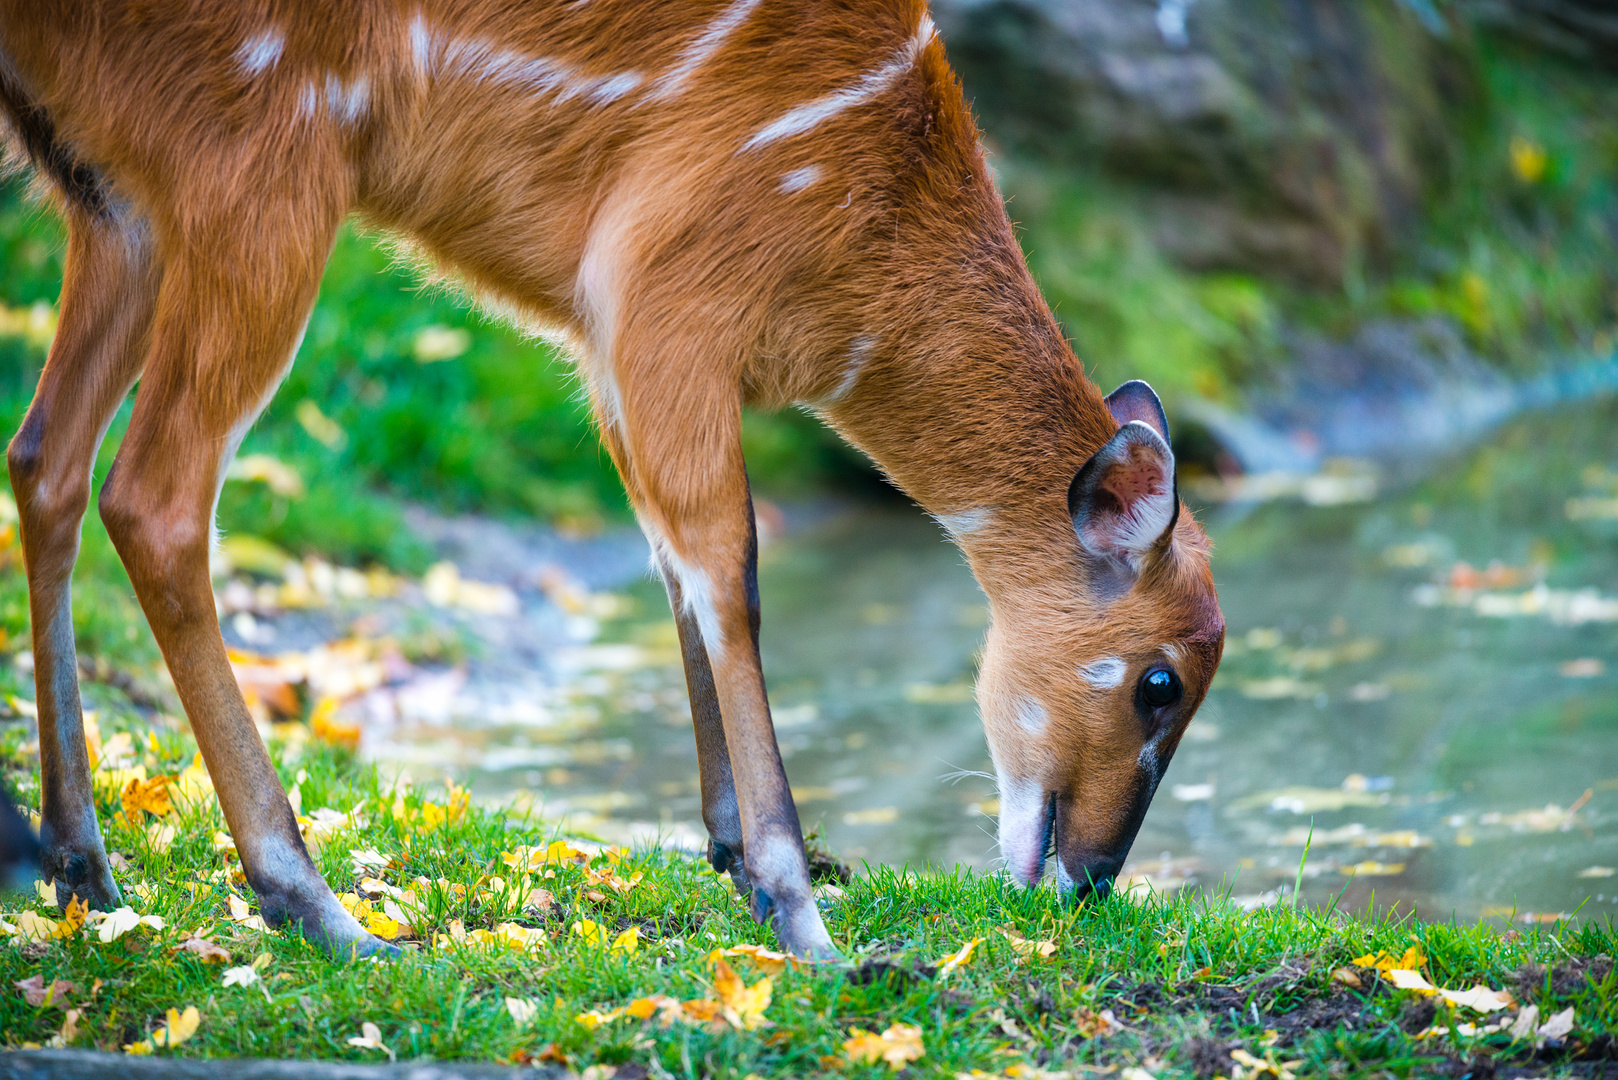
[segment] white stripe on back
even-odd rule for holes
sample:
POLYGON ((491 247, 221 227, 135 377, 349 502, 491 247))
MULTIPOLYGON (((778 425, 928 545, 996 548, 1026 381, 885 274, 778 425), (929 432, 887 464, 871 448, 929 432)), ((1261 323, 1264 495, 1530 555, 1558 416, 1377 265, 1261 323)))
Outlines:
POLYGON ((657 80, 649 96, 651 100, 663 101, 672 99, 681 93, 690 77, 716 54, 731 34, 746 22, 758 5, 759 0, 735 0, 732 4, 686 47, 676 65, 657 80))
POLYGON ((887 90, 912 68, 936 33, 931 17, 924 16, 916 32, 886 63, 865 75, 857 82, 789 111, 757 131, 742 146, 740 152, 754 151, 777 141, 806 133, 824 121, 850 108, 871 100, 887 90))

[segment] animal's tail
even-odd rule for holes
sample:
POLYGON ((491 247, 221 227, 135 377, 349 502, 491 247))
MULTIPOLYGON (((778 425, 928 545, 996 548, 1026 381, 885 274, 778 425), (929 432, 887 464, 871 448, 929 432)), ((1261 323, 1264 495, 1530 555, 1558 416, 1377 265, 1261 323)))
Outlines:
POLYGON ((49 112, 30 92, 13 68, 8 57, 0 51, 0 114, 6 122, 14 156, 24 160, 66 200, 96 217, 109 214, 109 197, 103 178, 92 166, 76 157, 69 145, 60 138, 49 112))

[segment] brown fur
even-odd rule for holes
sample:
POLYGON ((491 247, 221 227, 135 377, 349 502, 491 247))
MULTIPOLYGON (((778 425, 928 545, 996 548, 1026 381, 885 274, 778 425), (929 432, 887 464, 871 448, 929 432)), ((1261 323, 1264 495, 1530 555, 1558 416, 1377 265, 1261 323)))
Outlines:
POLYGON ((807 402, 934 514, 989 508, 992 522, 962 542, 994 612, 981 698, 996 763, 1034 776, 1072 805, 1057 833, 1075 852, 1125 849, 1146 803, 1134 763, 1144 742, 1129 690, 1102 694, 1075 683, 1074 667, 1111 654, 1139 666, 1177 642, 1186 694, 1163 763, 1211 679, 1223 637, 1203 534, 1185 511, 1121 598, 1099 596, 1064 502, 1070 479, 1119 428, 1032 284, 988 173, 959 87, 934 38, 884 88, 804 131, 749 150, 748 139, 790 110, 850 86, 902 53, 926 14, 920 0, 757 4, 678 86, 662 84, 729 2, 508 4, 487 0, 179 0, 17 0, 0 6, 0 64, 26 101, 0 100, 11 116, 47 117, 74 167, 97 180, 105 211, 73 210, 61 329, 11 460, 33 593, 47 821, 57 873, 100 903, 116 897, 89 805, 65 597, 94 448, 123 391, 141 375, 136 411, 100 506, 190 715, 252 884, 271 918, 297 919, 334 949, 374 948, 315 875, 223 656, 205 564, 214 497, 236 438, 272 393, 294 348, 339 224, 351 212, 404 238, 481 298, 573 345, 611 454, 666 570, 685 648, 716 864, 729 864, 792 949, 832 952, 809 892, 798 825, 771 728, 758 659, 751 508, 739 445, 740 406, 807 402), (474 40, 485 68, 516 55, 561 60, 602 101, 452 71, 474 40), (1048 706, 1051 724, 1037 736, 1014 730, 1006 702, 1031 693, 1048 706), (438 35, 437 72, 418 67, 409 27, 417 16, 438 35), (244 42, 273 29, 283 45, 257 73, 242 64, 244 42), (610 101, 603 79, 631 71, 642 83, 610 101), (801 191, 785 190, 786 174, 813 166, 821 175, 801 191), (850 355, 869 339, 869 359, 850 381, 850 355))

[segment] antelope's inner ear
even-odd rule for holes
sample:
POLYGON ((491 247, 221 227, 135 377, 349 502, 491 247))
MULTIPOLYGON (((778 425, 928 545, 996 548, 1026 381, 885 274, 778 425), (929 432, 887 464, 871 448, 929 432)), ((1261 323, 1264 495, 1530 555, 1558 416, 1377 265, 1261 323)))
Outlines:
POLYGON ((1178 513, 1173 454, 1166 440, 1144 420, 1130 420, 1079 470, 1068 492, 1068 505, 1076 534, 1087 553, 1127 571, 1131 581, 1139 573, 1143 557, 1171 533, 1178 513))
POLYGON ((1121 426, 1138 420, 1152 427, 1166 443, 1169 439, 1167 418, 1159 398, 1146 382, 1139 380, 1132 380, 1122 384, 1105 398, 1110 413, 1121 426))

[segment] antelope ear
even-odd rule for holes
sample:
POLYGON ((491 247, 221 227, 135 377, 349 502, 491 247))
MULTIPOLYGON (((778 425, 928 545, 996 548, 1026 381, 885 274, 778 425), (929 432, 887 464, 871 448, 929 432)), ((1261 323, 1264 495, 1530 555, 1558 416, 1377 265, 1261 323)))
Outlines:
POLYGON ((1173 529, 1178 513, 1173 454, 1166 440, 1144 420, 1130 420, 1078 472, 1068 492, 1068 505, 1074 528, 1084 550, 1099 559, 1112 561, 1137 574, 1143 557, 1173 529))
POLYGON ((1141 380, 1131 380, 1120 385, 1105 401, 1114 419, 1121 425, 1136 421, 1144 422, 1154 429, 1165 442, 1169 439, 1167 419, 1159 398, 1148 384, 1141 380))

